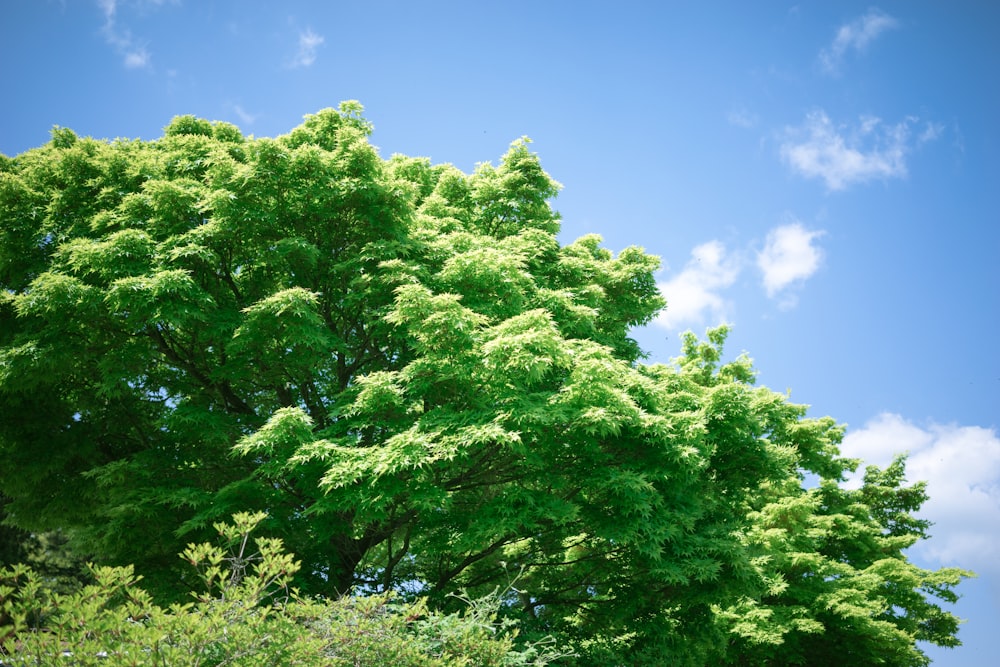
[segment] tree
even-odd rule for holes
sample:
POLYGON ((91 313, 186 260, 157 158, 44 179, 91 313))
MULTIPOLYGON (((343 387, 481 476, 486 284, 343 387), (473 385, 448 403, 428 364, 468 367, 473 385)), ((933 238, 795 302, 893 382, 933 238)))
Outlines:
MULTIPOLYGON (((824 579, 826 561, 863 569, 872 567, 813 538, 809 522, 821 522, 840 541, 854 525, 834 518, 842 513, 876 537, 883 531, 874 496, 847 495, 836 502, 835 486, 852 463, 838 458, 841 429, 830 419, 806 419, 804 408, 754 383, 749 358, 721 364, 725 328, 686 339, 683 355, 672 363, 648 365, 628 330, 649 322, 664 305, 653 276, 659 260, 634 247, 613 255, 592 235, 562 246, 550 200, 558 190, 524 140, 515 141, 496 167, 484 163, 472 175, 419 158, 377 156, 356 102, 308 116, 300 127, 276 139, 246 139, 231 125, 180 116, 154 141, 99 142, 56 128, 49 144, 0 163, 0 211, 10 223, 0 233, 0 410, 18 417, 0 425, 0 475, 14 523, 33 530, 70 526, 81 547, 114 564, 133 563, 164 600, 182 595, 174 552, 237 510, 266 512, 263 529, 282 539, 304 564, 295 581, 306 593, 399 592, 425 595, 435 607, 448 610, 458 589, 477 597, 517 579, 504 608, 524 621, 525 633, 556 633, 575 644, 585 664, 704 664, 812 632, 831 619, 813 613, 814 624, 785 622, 799 607, 775 595, 793 576, 766 522, 788 503, 802 516, 803 535, 787 533, 815 553, 814 575, 824 579), (827 496, 803 488, 803 470, 826 479, 827 496), (743 611, 779 622, 748 627, 734 620, 743 611)), ((913 611, 909 621, 947 620, 930 640, 952 641, 954 620, 915 591, 923 585, 882 570, 864 571, 900 594, 884 597, 879 585, 856 588, 861 599, 913 611)), ((963 573, 944 569, 928 591, 948 599, 963 573)), ((905 540, 889 540, 878 547, 905 569, 905 540)))

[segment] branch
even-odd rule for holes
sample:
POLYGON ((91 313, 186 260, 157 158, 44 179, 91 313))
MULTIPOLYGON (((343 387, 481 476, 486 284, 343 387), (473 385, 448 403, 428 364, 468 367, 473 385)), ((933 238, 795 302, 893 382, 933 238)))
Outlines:
POLYGON ((440 575, 434 587, 441 590, 448 582, 468 567, 473 564, 488 557, 506 545, 518 540, 516 535, 505 536, 495 542, 484 550, 474 554, 470 554, 465 558, 456 566, 440 575))
POLYGON ((403 546, 394 556, 392 552, 392 536, 387 537, 387 550, 388 560, 383 575, 383 590, 388 591, 391 585, 392 580, 392 576, 394 569, 402 559, 409 552, 412 525, 407 525, 405 530, 403 546))
POLYGON ((256 417, 257 413, 245 402, 235 394, 230 386, 224 382, 220 383, 214 382, 197 368, 194 364, 180 355, 170 343, 159 325, 154 325, 147 329, 150 335, 166 358, 187 372, 206 389, 218 392, 225 403, 239 413, 256 417))

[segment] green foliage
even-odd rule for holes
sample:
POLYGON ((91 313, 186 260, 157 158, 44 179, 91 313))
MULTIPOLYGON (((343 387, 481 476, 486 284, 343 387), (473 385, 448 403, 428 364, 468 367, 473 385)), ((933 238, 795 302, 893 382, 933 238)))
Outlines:
POLYGON ((548 203, 558 189, 522 138, 495 165, 483 164, 472 174, 402 155, 383 161, 367 140, 371 130, 357 102, 313 114, 286 136, 253 139, 228 125, 181 116, 155 141, 100 142, 57 128, 50 143, 0 164, 0 411, 17 417, 0 421, 0 481, 10 522, 34 532, 67 527, 75 548, 107 565, 133 564, 159 603, 185 599, 176 556, 186 542, 207 539, 213 523, 243 511, 263 513, 261 530, 294 551, 302 564, 289 581, 306 595, 338 596, 352 590, 410 598, 419 590, 433 610, 460 610, 459 590, 476 599, 503 590, 500 616, 518 620, 526 637, 554 634, 575 647, 582 664, 810 664, 832 643, 849 643, 877 663, 921 664, 915 640, 953 645, 956 620, 932 601, 951 601, 963 571, 919 571, 902 552, 926 534, 917 513, 924 490, 904 485, 902 464, 875 473, 858 492, 837 485, 853 463, 838 455, 843 429, 755 383, 749 358, 723 363, 724 328, 685 338, 681 356, 669 364, 647 364, 629 329, 650 322, 664 305, 654 279, 659 260, 634 246, 613 255, 595 235, 560 245, 558 215, 548 203), (822 480, 817 488, 804 488, 806 473, 822 480))
POLYGON ((543 642, 518 650, 512 644, 517 632, 511 623, 497 623, 497 596, 468 601, 465 613, 448 615, 429 611, 423 601, 403 603, 388 594, 326 602, 312 601, 299 597, 287 587, 299 566, 275 538, 257 538, 253 554, 250 548, 250 533, 265 515, 235 514, 232 524, 215 524, 225 547, 190 544, 181 557, 199 570, 200 589, 194 593, 195 601, 163 608, 154 603, 131 568, 93 567, 95 583, 69 595, 52 591, 33 570, 22 565, 0 571, 0 661, 7 666, 46 664, 56 656, 71 657, 76 665, 131 666, 145 665, 198 666, 314 665, 318 666, 487 667, 543 666, 560 654, 543 642))
POLYGON ((6 497, 0 492, 0 568, 23 563, 29 566, 45 583, 48 588, 58 592, 71 592, 80 588, 89 581, 86 558, 82 556, 73 549, 69 538, 63 531, 55 530, 39 533, 33 533, 2 522, 6 517, 5 507, 7 502, 6 497))
POLYGON ((11 525, 7 525, 3 521, 6 517, 5 507, 8 500, 0 491, 0 567, 11 565, 23 561, 25 554, 25 548, 24 543, 31 537, 28 532, 11 525))
POLYGON ((874 664, 914 666, 930 664, 914 642, 923 641, 945 646, 957 646, 958 620, 927 599, 928 594, 951 603, 958 599, 951 589, 971 573, 951 567, 929 572, 908 562, 902 551, 923 537, 928 522, 917 520, 911 515, 925 500, 922 484, 905 487, 901 457, 883 471, 870 466, 860 489, 847 491, 828 479, 809 491, 789 486, 762 502, 761 510, 751 514, 752 529, 747 534, 748 545, 761 551, 760 562, 771 587, 761 599, 746 599, 718 613, 731 628, 731 665, 775 664, 808 665, 874 664))

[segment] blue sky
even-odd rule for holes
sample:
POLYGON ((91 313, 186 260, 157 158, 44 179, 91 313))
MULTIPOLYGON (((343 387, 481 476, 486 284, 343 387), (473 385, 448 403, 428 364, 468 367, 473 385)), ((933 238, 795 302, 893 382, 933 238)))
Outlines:
POLYGON ((749 351, 760 369, 760 382, 851 426, 844 450, 884 465, 896 450, 911 452, 910 479, 928 479, 931 498, 923 514, 936 522, 933 540, 911 553, 925 567, 957 564, 978 570, 980 577, 961 586, 964 648, 931 652, 936 665, 988 665, 1000 619, 1000 367, 995 345, 1000 315, 1000 40, 1000 6, 987 2, 585 2, 295 2, 162 0, 1 0, 0 22, 0 151, 10 156, 46 142, 53 124, 96 137, 156 138, 175 114, 234 122, 247 133, 268 137, 289 131, 307 114, 352 98, 364 103, 383 157, 398 152, 453 163, 465 171, 502 155, 511 141, 527 134, 548 172, 565 186, 554 205, 563 215, 563 241, 598 232, 613 251, 637 244, 664 259, 659 281, 670 304, 662 319, 635 334, 654 359, 665 361, 679 352, 679 331, 731 322, 730 352, 749 351))

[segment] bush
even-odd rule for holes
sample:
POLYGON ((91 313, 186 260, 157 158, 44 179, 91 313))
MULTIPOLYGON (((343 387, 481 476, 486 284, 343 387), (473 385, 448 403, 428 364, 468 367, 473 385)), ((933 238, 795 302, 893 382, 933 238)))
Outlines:
POLYGON ((72 665, 107 667, 149 665, 189 666, 193 667, 283 665, 436 667, 441 666, 513 666, 546 665, 559 655, 545 642, 516 647, 517 629, 511 621, 497 621, 501 594, 469 601, 464 613, 444 614, 428 610, 424 600, 402 601, 390 594, 343 598, 331 601, 304 598, 287 585, 300 566, 275 538, 257 538, 250 553, 250 533, 265 515, 236 514, 232 524, 216 524, 225 546, 191 545, 180 555, 197 569, 199 587, 191 602, 161 608, 140 585, 132 567, 91 567, 95 583, 69 594, 55 591, 31 568, 22 564, 0 570, 0 664, 7 666, 47 665, 58 656, 72 657, 72 665))

